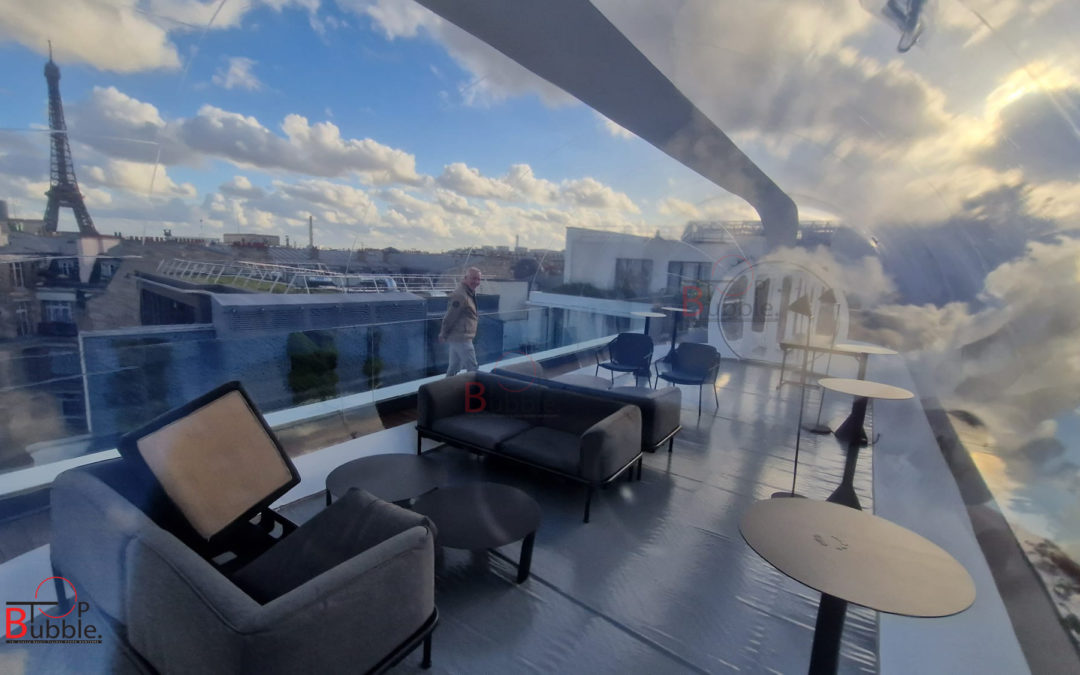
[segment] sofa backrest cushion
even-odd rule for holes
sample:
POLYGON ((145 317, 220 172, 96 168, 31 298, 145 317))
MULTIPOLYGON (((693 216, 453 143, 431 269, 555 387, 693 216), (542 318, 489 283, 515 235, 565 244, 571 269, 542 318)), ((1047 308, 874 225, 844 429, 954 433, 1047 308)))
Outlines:
POLYGON ((539 423, 545 426, 576 435, 580 435, 596 423, 621 409, 625 404, 620 402, 595 396, 590 396, 566 390, 545 389, 543 400, 543 417, 539 423))
POLYGON ((536 424, 542 423, 543 407, 543 393, 546 388, 539 384, 523 380, 481 372, 476 372, 472 383, 466 385, 466 412, 485 412, 510 416, 536 424))

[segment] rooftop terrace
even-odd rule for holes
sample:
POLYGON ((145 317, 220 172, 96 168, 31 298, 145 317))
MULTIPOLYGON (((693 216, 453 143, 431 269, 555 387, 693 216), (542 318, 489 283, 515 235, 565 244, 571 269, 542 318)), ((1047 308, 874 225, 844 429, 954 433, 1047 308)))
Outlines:
MULTIPOLYGON (((445 465, 453 483, 486 480, 515 485, 532 495, 542 506, 543 518, 537 537, 530 580, 515 585, 517 543, 488 555, 446 549, 436 569, 436 600, 442 618, 434 640, 434 672, 801 672, 808 663, 819 594, 777 572, 746 545, 737 528, 742 513, 755 501, 791 487, 799 387, 777 388, 777 368, 725 360, 719 384, 719 410, 708 395, 699 421, 695 388, 684 388, 682 425, 672 453, 647 454, 642 482, 616 482, 594 500, 591 524, 581 524, 581 487, 489 458, 480 460, 458 449, 443 448, 427 455, 445 465)), ((946 549, 970 571, 978 590, 974 606, 959 615, 940 619, 916 619, 885 615, 851 605, 845 627, 840 667, 841 672, 1025 672, 1028 667, 953 480, 917 398, 906 402, 879 402, 867 422, 877 443, 861 455, 855 486, 865 508, 918 532, 946 549)), ((296 458, 302 481, 278 506, 289 516, 301 521, 322 509, 325 475, 343 462, 368 454, 413 451, 416 431, 408 423, 296 458)), ((844 455, 837 439, 803 433, 796 489, 809 498, 824 499, 840 480, 844 455)), ((29 646, 3 657, 31 672, 42 672, 37 666, 85 671, 88 659, 106 656, 103 650, 67 650, 29 646)), ((47 546, 0 566, 4 588, 25 587, 49 575, 47 546)), ((869 378, 915 389, 900 359, 872 357, 869 378)), ((827 396, 822 419, 837 423, 851 406, 847 397, 827 396)), ((403 662, 395 672, 419 671, 418 655, 403 662)), ((806 414, 817 414, 818 395, 809 393, 806 414)), ((845 364, 833 363, 833 373, 844 374, 845 364)))

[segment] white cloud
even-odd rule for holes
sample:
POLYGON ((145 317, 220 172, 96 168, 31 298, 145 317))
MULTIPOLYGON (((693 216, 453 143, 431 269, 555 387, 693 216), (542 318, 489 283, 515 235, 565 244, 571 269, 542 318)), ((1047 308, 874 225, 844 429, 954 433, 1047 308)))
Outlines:
POLYGON ((640 209, 625 193, 619 192, 591 177, 564 180, 559 184, 535 177, 530 166, 525 164, 513 165, 506 176, 499 178, 485 177, 476 169, 459 162, 446 166, 436 182, 443 187, 471 197, 541 204, 547 204, 559 202, 576 207, 617 210, 632 213, 640 213, 640 209))
POLYGON ((240 175, 236 175, 228 182, 223 184, 219 187, 219 191, 226 196, 248 198, 260 198, 265 196, 265 191, 261 188, 252 184, 248 177, 240 175))
POLYGON ((104 187, 119 189, 136 195, 193 198, 197 197, 197 189, 190 183, 178 184, 169 176, 165 167, 146 163, 109 159, 105 167, 89 165, 84 173, 88 182, 104 187))
POLYGON ((69 129, 73 138, 113 157, 152 163, 158 156, 163 164, 196 163, 205 158, 225 159, 238 166, 287 171, 326 177, 358 176, 373 183, 381 184, 398 182, 414 184, 421 180, 415 169, 415 158, 409 153, 383 145, 371 139, 343 138, 337 126, 329 122, 310 123, 306 118, 293 114, 287 115, 281 125, 284 136, 274 133, 255 118, 208 105, 202 106, 194 117, 164 121, 156 108, 110 88, 95 88, 88 100, 71 106, 69 129))
POLYGON ((59 63, 86 62, 100 69, 125 73, 149 69, 180 67, 180 60, 175 46, 168 38, 167 31, 146 15, 137 11, 137 0, 114 0, 106 3, 96 0, 5 0, 0 6, 0 41, 16 42, 44 56, 48 54, 48 40, 52 40, 54 57, 59 63))
POLYGON ((639 209, 626 194, 618 192, 590 177, 581 179, 564 181, 561 187, 561 195, 563 199, 573 205, 597 209, 609 209, 635 213, 640 213, 639 209))
POLYGON ((471 74, 472 79, 459 85, 459 94, 466 104, 487 105, 515 96, 535 94, 548 106, 559 106, 575 102, 574 98, 521 66, 493 48, 454 25, 445 21, 413 0, 338 0, 339 5, 360 15, 370 17, 374 27, 390 40, 398 38, 415 38, 424 31, 445 46, 453 59, 471 74))
POLYGON ((461 162, 456 162, 445 167, 442 174, 437 178, 437 182, 446 188, 468 196, 509 200, 514 199, 514 189, 509 185, 499 180, 485 177, 480 174, 479 170, 472 168, 461 162))
POLYGON ((627 139, 634 138, 635 134, 626 129, 597 112, 595 116, 600 120, 602 129, 612 136, 618 138, 627 139))
POLYGON ((264 85, 252 71, 257 61, 244 57, 233 57, 228 59, 228 66, 221 68, 212 76, 212 83, 228 90, 235 89, 241 89, 249 91, 256 91, 262 89, 264 85))

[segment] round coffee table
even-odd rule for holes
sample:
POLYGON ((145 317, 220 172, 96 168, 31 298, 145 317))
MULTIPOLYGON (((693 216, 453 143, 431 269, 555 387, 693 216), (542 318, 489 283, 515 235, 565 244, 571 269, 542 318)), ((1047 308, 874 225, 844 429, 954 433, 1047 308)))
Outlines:
POLYGON ((479 482, 435 490, 418 498, 413 505, 413 510, 430 518, 437 528, 437 543, 445 547, 472 550, 484 550, 498 547, 523 539, 518 566, 517 582, 521 583, 529 577, 535 533, 540 523, 541 515, 540 507, 528 494, 514 487, 495 483, 479 482))
POLYGON ((392 453, 374 455, 350 461, 332 470, 326 480, 326 498, 328 506, 333 499, 339 498, 352 488, 362 489, 385 501, 392 502, 404 502, 435 489, 445 480, 444 470, 429 458, 412 454, 400 454, 392 453))
POLYGON ((847 603, 851 602, 879 611, 914 617, 944 617, 963 611, 975 601, 975 585, 966 569, 948 552, 914 532, 882 518, 837 504, 803 499, 758 501, 741 518, 740 533, 754 551, 784 574, 822 593, 814 634, 810 671, 835 673, 847 603))

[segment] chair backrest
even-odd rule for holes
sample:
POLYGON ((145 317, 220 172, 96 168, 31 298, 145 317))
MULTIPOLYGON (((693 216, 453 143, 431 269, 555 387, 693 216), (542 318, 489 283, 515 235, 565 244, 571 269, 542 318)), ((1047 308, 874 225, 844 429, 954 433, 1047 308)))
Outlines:
POLYGON ((168 412, 121 438, 118 449, 126 460, 147 468, 197 533, 207 540, 227 533, 233 526, 242 525, 299 482, 299 475, 275 436, 237 381, 230 382, 178 408, 168 412))
POLYGON ((715 347, 706 344, 682 342, 678 345, 675 352, 673 367, 683 372, 703 375, 720 363, 720 356, 715 347))
POLYGON ((638 333, 621 333, 609 344, 609 352, 613 363, 631 365, 643 365, 647 367, 651 364, 653 349, 653 341, 649 336, 638 333))

